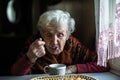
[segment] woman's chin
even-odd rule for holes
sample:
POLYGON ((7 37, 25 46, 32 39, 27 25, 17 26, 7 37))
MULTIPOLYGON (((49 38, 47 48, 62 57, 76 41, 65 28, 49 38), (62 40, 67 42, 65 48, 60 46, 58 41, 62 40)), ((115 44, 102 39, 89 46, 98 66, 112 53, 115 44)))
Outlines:
POLYGON ((54 55, 59 55, 61 53, 54 53, 54 55))
POLYGON ((61 53, 58 51, 51 51, 50 53, 54 55, 57 55, 61 53))

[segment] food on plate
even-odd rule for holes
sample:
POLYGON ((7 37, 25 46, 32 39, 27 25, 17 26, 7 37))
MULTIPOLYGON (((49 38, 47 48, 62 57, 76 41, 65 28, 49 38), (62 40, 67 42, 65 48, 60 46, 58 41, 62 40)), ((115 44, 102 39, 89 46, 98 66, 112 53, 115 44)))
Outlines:
POLYGON ((75 79, 73 78, 64 78, 64 80, 87 80, 79 77, 75 79))

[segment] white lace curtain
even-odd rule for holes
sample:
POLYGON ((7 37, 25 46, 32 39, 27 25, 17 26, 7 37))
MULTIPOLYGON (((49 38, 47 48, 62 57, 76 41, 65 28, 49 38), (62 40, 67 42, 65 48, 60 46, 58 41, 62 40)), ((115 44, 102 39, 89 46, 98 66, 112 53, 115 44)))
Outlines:
POLYGON ((112 59, 120 56, 120 0, 94 0, 95 2, 95 9, 96 25, 96 48, 98 55, 98 65, 102 66, 106 66, 107 61, 110 59, 112 59))

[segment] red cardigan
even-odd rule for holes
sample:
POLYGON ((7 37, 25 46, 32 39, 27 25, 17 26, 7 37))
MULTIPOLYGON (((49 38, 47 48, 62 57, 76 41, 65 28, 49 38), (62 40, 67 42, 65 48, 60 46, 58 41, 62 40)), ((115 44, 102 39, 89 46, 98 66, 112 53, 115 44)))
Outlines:
POLYGON ((32 37, 28 42, 28 43, 27 47, 26 47, 24 52, 22 52, 22 56, 19 56, 18 60, 14 63, 11 69, 11 73, 14 75, 18 75, 33 74, 41 74, 45 72, 43 70, 44 66, 54 63, 62 63, 68 65, 66 66, 72 65, 76 65, 77 67, 77 71, 78 71, 77 73, 94 72, 100 72, 107 71, 109 70, 109 66, 105 67, 104 67, 97 65, 97 54, 95 52, 91 52, 90 50, 81 43, 80 44, 79 40, 72 36, 70 36, 70 37, 67 41, 65 46, 63 52, 59 53, 61 54, 57 56, 53 55, 50 54, 50 53, 46 51, 47 53, 46 55, 42 57, 37 59, 37 60, 34 64, 30 63, 30 62, 25 53, 26 53, 29 47, 29 46, 35 39, 41 37, 38 35, 36 35, 32 37))

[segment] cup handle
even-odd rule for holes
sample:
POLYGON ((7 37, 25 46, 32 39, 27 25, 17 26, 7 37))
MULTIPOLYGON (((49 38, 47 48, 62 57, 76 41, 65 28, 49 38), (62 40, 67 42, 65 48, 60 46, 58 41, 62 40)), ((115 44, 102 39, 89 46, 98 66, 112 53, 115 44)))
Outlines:
POLYGON ((44 68, 44 72, 47 74, 49 71, 49 66, 45 66, 44 68))

